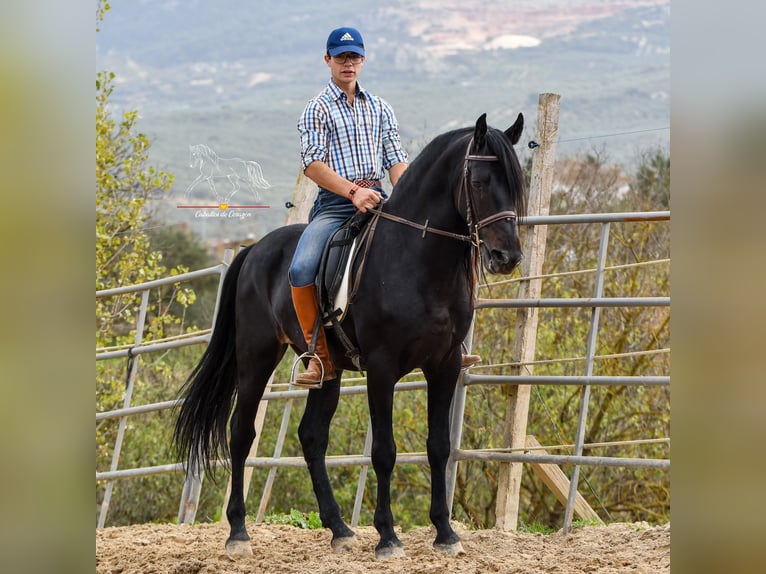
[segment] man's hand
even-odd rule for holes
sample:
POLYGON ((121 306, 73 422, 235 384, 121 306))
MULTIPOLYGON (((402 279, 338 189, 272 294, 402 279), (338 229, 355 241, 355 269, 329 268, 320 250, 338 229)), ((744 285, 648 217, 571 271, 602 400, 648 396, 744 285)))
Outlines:
POLYGON ((352 203, 361 213, 365 213, 369 209, 376 207, 382 199, 382 195, 377 190, 370 188, 364 188, 355 185, 349 193, 352 203))

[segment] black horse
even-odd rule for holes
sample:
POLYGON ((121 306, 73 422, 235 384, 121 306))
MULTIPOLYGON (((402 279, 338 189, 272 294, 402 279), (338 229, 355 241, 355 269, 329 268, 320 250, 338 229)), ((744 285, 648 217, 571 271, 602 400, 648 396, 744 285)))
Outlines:
MULTIPOLYGON (((356 294, 341 327, 360 352, 367 374, 368 401, 373 433, 371 457, 378 483, 374 524, 381 537, 375 549, 378 560, 405 555, 395 531, 390 504, 390 479, 397 455, 392 427, 394 384, 406 374, 419 367, 427 380, 428 427, 427 450, 432 479, 430 517, 436 528, 435 548, 453 555, 463 551, 459 538, 450 526, 445 475, 450 449, 448 413, 461 366, 461 345, 472 320, 474 291, 481 261, 490 273, 510 273, 522 258, 516 218, 525 215, 526 195, 522 170, 512 146, 518 142, 523 128, 522 114, 506 132, 487 127, 485 114, 478 118, 474 128, 457 129, 436 137, 426 146, 402 176, 390 198, 374 216, 376 225, 356 294)), ((238 254, 226 275, 218 314, 211 341, 184 388, 174 436, 179 456, 189 461, 189 470, 202 466, 209 471, 214 459, 231 457, 232 492, 226 513, 232 529, 225 546, 230 556, 252 554, 246 529, 243 478, 245 461, 255 434, 253 421, 269 377, 290 345, 299 354, 307 350, 291 301, 287 270, 304 225, 291 225, 277 229, 238 254), (230 442, 227 449, 227 425, 230 429, 230 442)), ((342 369, 355 369, 330 331, 328 340, 338 372, 335 379, 310 392, 298 432, 324 526, 332 531, 332 548, 337 552, 351 549, 355 533, 346 525, 332 491, 325 464, 330 423, 338 403, 342 369)))

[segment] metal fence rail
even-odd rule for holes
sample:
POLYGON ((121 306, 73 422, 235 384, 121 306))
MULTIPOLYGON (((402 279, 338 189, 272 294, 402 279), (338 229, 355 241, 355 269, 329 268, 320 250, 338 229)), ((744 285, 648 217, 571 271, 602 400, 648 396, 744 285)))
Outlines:
MULTIPOLYGON (((104 527, 114 486, 111 476, 119 473, 118 468, 128 417, 139 412, 148 412, 173 407, 173 402, 166 405, 145 405, 136 409, 131 404, 138 364, 136 359, 137 355, 202 343, 209 341, 210 334, 186 337, 176 340, 144 344, 143 337, 150 290, 211 275, 220 274, 219 283, 212 323, 214 326, 219 304, 220 294, 224 278, 233 254, 232 250, 226 250, 223 262, 218 265, 204 269, 135 285, 96 291, 96 299, 135 293, 141 293, 141 300, 136 323, 136 332, 133 345, 126 349, 96 351, 96 361, 125 357, 128 357, 128 375, 122 409, 96 414, 96 422, 114 417, 119 419, 118 428, 111 460, 109 473, 97 473, 97 480, 108 480, 99 513, 98 528, 104 527)), ((137 470, 149 474, 156 474, 151 467, 137 470)), ((142 476, 145 474, 136 474, 133 476, 142 476)))
MULTIPOLYGON (((509 299, 496 300, 480 299, 476 309, 495 308, 533 308, 538 307, 561 308, 591 308, 591 315, 588 333, 584 375, 580 377, 547 377, 531 376, 477 376, 466 373, 458 382, 452 407, 451 443, 454 453, 447 467, 449 505, 451 509, 457 475, 457 465, 461 457, 462 421, 464 417, 467 387, 471 384, 579 384, 583 389, 581 397, 573 455, 564 457, 551 456, 550 462, 558 464, 573 464, 574 468, 571 476, 563 526, 565 532, 570 528, 573 516, 581 465, 599 465, 620 466, 620 459, 583 456, 583 450, 590 393, 592 384, 669 384, 669 377, 594 377, 593 371, 600 320, 600 310, 605 307, 670 306, 670 297, 603 297, 604 279, 611 224, 617 222, 638 222, 665 221, 670 219, 670 211, 598 214, 553 215, 527 217, 522 223, 527 225, 576 224, 600 224, 599 248, 595 272, 596 278, 593 297, 572 299, 560 298, 513 300, 509 299)), ((537 455, 527 454, 493 453, 491 459, 503 462, 534 462, 537 455)), ((625 462, 625 466, 642 466, 650 468, 669 468, 669 460, 639 459, 625 462)), ((473 341, 468 340, 468 349, 473 341)))
MULTIPOLYGON (((670 211, 655 212, 563 215, 527 217, 519 223, 526 225, 577 224, 600 224, 601 228, 598 267, 591 271, 597 274, 596 287, 593 297, 579 298, 555 298, 524 300, 510 299, 477 299, 476 309, 545 307, 550 308, 588 308, 592 311, 585 362, 585 373, 580 376, 520 375, 487 375, 464 372, 459 381, 453 400, 451 426, 452 451, 448 468, 448 493, 450 508, 453 500, 458 461, 476 460, 574 465, 564 527, 571 519, 581 465, 665 469, 669 468, 670 460, 588 456, 583 454, 585 426, 590 386, 595 385, 670 385, 670 376, 594 376, 593 368, 599 323, 599 309, 608 307, 670 306, 670 297, 602 297, 602 291, 610 224, 614 222, 639 222, 666 221, 670 219, 670 211), (467 388, 476 385, 577 385, 583 388, 573 455, 534 454, 534 452, 510 452, 462 449, 460 444, 467 388)), ((119 418, 120 424, 110 471, 96 473, 96 481, 108 481, 98 526, 103 528, 113 481, 183 470, 184 464, 171 464, 131 469, 117 469, 125 422, 130 415, 168 409, 177 406, 178 401, 169 401, 139 406, 130 406, 135 363, 131 367, 123 408, 96 414, 96 421, 119 418)), ((368 427, 364 450, 360 455, 327 456, 327 466, 360 466, 360 475, 352 518, 352 527, 358 522, 367 471, 370 465, 371 431, 368 427)), ((135 355, 209 341, 210 333, 185 340, 143 344, 141 337, 143 320, 140 312, 135 345, 129 350, 105 351, 97 354, 97 360, 135 355)), ((216 267, 139 285, 98 292, 97 297, 142 291, 145 298, 149 289, 212 273, 220 273, 219 293, 225 272, 231 259, 231 253, 227 251, 228 260, 216 267)), ((306 466, 300 457, 281 457, 279 448, 274 456, 247 458, 246 466, 275 468, 306 466)), ((289 388, 281 391, 267 390, 262 400, 286 400, 285 410, 289 408, 292 400, 306 397, 309 391, 289 388)), ((187 520, 193 520, 200 486, 195 490, 186 484, 182 496, 182 505, 193 509, 187 520)), ((396 464, 428 464, 426 453, 399 453, 396 464)), ((395 391, 421 390, 426 388, 425 380, 397 383, 395 391)), ((366 385, 341 386, 340 395, 366 394, 366 385)), ((262 517, 270 494, 263 492, 258 519, 262 517)), ((276 442, 281 446, 287 426, 283 424, 276 442)), ((225 465, 227 461, 212 461, 217 466, 225 465)), ((363 379, 343 379, 347 382, 363 379)))

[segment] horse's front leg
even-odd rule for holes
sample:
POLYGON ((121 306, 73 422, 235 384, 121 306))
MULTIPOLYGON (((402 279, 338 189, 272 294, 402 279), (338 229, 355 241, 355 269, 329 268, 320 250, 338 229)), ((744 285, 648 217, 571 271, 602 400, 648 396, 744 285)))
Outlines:
POLYGON ((343 519, 332 489, 327 472, 325 458, 329 440, 329 428, 338 404, 340 392, 340 376, 334 380, 325 382, 322 389, 310 390, 305 411, 298 429, 300 441, 311 478, 314 491, 318 504, 322 524, 331 530, 333 536, 331 544, 334 552, 347 552, 354 546, 355 534, 346 524, 343 519))
POLYGON ((213 194, 219 202, 220 203, 222 203, 221 197, 219 195, 217 191, 217 189, 214 182, 214 177, 211 175, 207 175, 204 179, 208 184, 213 194))
POLYGON ((187 199, 187 202, 190 196, 191 192, 198 183, 204 179, 204 174, 200 173, 194 180, 187 188, 184 195, 186 201, 187 199))
POLYGON ((427 450, 431 474, 431 495, 430 518, 437 531, 434 548, 451 555, 458 555, 464 553, 459 537, 451 527, 446 484, 446 468, 450 452, 450 406, 460 369, 460 353, 458 349, 450 358, 434 368, 423 367, 428 386, 428 427, 427 450))
POLYGON ((390 493, 391 477, 396 462, 396 447, 393 435, 392 422, 393 393, 396 381, 394 377, 381 375, 381 370, 374 368, 371 363, 368 375, 368 399, 373 433, 371 455, 372 463, 377 479, 377 502, 374 517, 374 524, 380 536, 380 540, 375 549, 376 560, 385 560, 404 556, 403 546, 394 531, 394 523, 390 505, 391 501, 390 493))

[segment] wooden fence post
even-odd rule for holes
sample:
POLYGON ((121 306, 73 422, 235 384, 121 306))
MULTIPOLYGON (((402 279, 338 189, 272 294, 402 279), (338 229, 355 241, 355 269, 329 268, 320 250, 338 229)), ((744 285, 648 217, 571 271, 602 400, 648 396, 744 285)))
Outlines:
MULTIPOLYGON (((534 154, 529 195, 528 215, 548 215, 549 211, 555 153, 557 140, 560 96, 556 94, 544 93, 539 95, 538 114, 535 140, 539 145, 534 154)), ((518 521, 520 489, 523 463, 501 463, 498 484, 496 507, 496 528, 503 530, 516 530, 518 521)), ((531 385, 508 385, 507 390, 508 401, 504 426, 503 446, 516 449, 523 448, 525 444, 531 385)), ((520 364, 513 374, 532 374, 533 367, 527 363, 534 360, 538 319, 538 309, 518 309, 516 318, 514 344, 512 358, 520 364)), ((547 226, 526 226, 522 277, 537 276, 541 274, 544 259, 547 236, 547 226)), ((519 283, 518 299, 533 299, 541 297, 541 279, 527 279, 519 283)))
MULTIPOLYGON (((558 465, 554 464, 538 463, 530 463, 531 468, 553 493, 562 505, 568 505, 568 494, 571 485, 570 481, 558 465)), ((584 520, 593 521, 603 525, 603 521, 588 503, 583 496, 577 491, 573 506, 573 511, 584 520)), ((534 454, 543 455, 549 454, 546 450, 541 448, 541 446, 534 436, 528 435, 526 439, 526 443, 527 447, 534 448, 534 454)))
POLYGON ((292 201, 293 207, 288 211, 287 224, 298 223, 307 223, 309 214, 318 190, 317 184, 307 177, 301 169, 297 179, 292 201))

